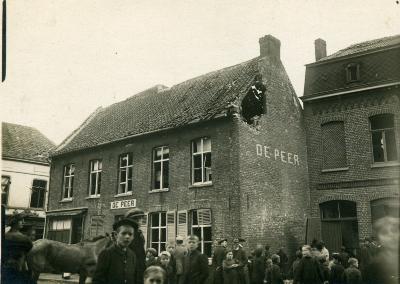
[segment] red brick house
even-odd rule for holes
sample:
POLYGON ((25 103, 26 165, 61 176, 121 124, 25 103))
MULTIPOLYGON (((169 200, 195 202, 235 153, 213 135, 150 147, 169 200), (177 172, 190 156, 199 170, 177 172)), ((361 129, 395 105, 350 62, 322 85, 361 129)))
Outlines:
POLYGON ((342 244, 351 249, 357 248, 359 239, 372 236, 372 222, 386 215, 399 216, 399 206, 400 138, 399 134, 400 118, 400 35, 396 35, 352 45, 326 57, 326 43, 320 39, 315 41, 316 62, 306 65, 306 74, 303 100, 305 125, 307 132, 308 161, 311 203, 311 217, 308 223, 308 242, 314 237, 323 239, 330 250, 338 251, 342 244))
POLYGON ((46 237, 71 242, 110 231, 112 223, 129 209, 136 206, 144 210, 148 217, 142 226, 148 245, 162 251, 168 241, 173 241, 176 235, 196 234, 201 237, 201 250, 210 255, 213 239, 220 237, 241 237, 247 239, 246 246, 254 247, 256 243, 271 244, 274 249, 283 246, 290 252, 299 244, 304 242, 305 228, 309 203, 306 145, 301 106, 280 59, 280 41, 269 35, 260 39, 260 56, 245 62, 200 76, 170 87, 159 85, 135 95, 123 101, 104 108, 100 108, 94 113, 56 149, 52 156, 51 175, 46 237))

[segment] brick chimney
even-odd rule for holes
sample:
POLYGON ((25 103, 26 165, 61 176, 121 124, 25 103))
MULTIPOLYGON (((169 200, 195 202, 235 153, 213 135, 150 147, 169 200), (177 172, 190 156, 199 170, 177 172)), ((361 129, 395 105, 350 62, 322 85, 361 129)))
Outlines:
POLYGON ((276 38, 271 35, 267 35, 259 39, 260 49, 260 56, 263 57, 267 57, 274 58, 279 60, 280 58, 280 44, 281 46, 280 40, 276 38))
POLYGON ((319 59, 323 58, 327 56, 326 44, 326 41, 320 38, 319 38, 314 41, 315 46, 315 57, 316 61, 321 60, 319 59))

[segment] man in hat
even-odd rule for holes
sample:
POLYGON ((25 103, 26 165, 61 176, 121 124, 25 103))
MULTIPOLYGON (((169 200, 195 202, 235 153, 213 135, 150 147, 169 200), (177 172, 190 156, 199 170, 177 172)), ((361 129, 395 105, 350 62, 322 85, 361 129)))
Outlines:
POLYGON ((181 280, 183 273, 183 265, 186 254, 187 256, 188 251, 186 247, 183 243, 184 240, 182 236, 178 235, 176 237, 176 245, 174 254, 176 263, 176 267, 177 283, 181 283, 179 281, 181 280))
POLYGON ((114 223, 113 228, 116 238, 116 243, 100 252, 96 269, 92 281, 93 284, 123 283, 127 284, 136 284, 136 257, 133 251, 129 249, 129 247, 133 240, 136 229, 138 224, 127 218, 124 218, 114 223))
POLYGON ((225 238, 218 240, 218 245, 215 247, 212 259, 212 263, 214 267, 214 283, 217 284, 222 284, 223 282, 223 276, 222 265, 223 261, 225 258, 227 245, 228 243, 226 238, 225 238))
POLYGON ((129 247, 135 253, 136 257, 136 283, 141 284, 143 283, 143 274, 146 268, 146 254, 144 246, 145 244, 145 240, 144 236, 142 232, 139 228, 145 217, 144 212, 138 208, 134 208, 129 210, 125 213, 124 217, 129 219, 136 223, 138 228, 135 232, 134 238, 129 247))

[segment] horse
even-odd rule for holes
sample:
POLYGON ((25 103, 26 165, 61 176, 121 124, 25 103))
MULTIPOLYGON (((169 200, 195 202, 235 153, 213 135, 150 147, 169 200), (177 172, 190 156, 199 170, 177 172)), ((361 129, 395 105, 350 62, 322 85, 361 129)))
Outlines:
POLYGON ((33 277, 36 281, 39 279, 40 273, 61 273, 66 272, 79 274, 79 284, 84 284, 88 276, 92 277, 96 268, 98 255, 104 249, 113 244, 113 238, 107 234, 106 236, 100 236, 96 237, 91 240, 85 240, 77 244, 66 244, 61 242, 45 239, 38 240, 33 243, 33 247, 27 256, 28 267, 32 272, 33 277))

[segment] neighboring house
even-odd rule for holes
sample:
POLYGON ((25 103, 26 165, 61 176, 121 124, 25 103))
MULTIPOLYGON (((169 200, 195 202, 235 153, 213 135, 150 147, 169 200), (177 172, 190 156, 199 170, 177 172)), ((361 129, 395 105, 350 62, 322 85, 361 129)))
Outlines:
POLYGON ((32 225, 36 230, 36 238, 42 238, 44 229, 46 200, 50 170, 48 156, 49 151, 56 145, 52 142, 36 129, 31 127, 2 122, 2 160, 1 171, 2 177, 1 181, 2 193, 1 204, 6 206, 6 218, 15 212, 30 211, 32 216, 24 219, 26 225, 32 225))
POLYGON ((303 95, 305 124, 307 131, 308 161, 310 184, 311 208, 311 218, 308 225, 308 239, 322 238, 330 250, 338 251, 342 244, 351 249, 358 248, 359 239, 371 236, 373 222, 382 216, 399 216, 400 134, 400 35, 396 35, 352 45, 326 57, 326 43, 320 39, 315 41, 316 62, 306 65, 305 89, 303 95))
POLYGON ((296 247, 304 242, 305 224, 309 203, 305 131, 303 127, 302 109, 280 59, 280 41, 269 35, 260 39, 260 56, 240 64, 197 77, 168 88, 160 85, 154 87, 120 102, 96 111, 56 149, 52 156, 51 177, 46 232, 48 238, 73 243, 85 238, 110 232, 114 221, 122 216, 129 208, 138 207, 144 210, 148 217, 141 226, 148 245, 160 251, 165 250, 167 242, 174 241, 176 235, 197 234, 201 240, 201 250, 211 257, 212 241, 218 237, 241 237, 247 239, 245 246, 254 247, 257 243, 270 244, 275 248, 286 246, 289 252, 294 252, 296 247))

